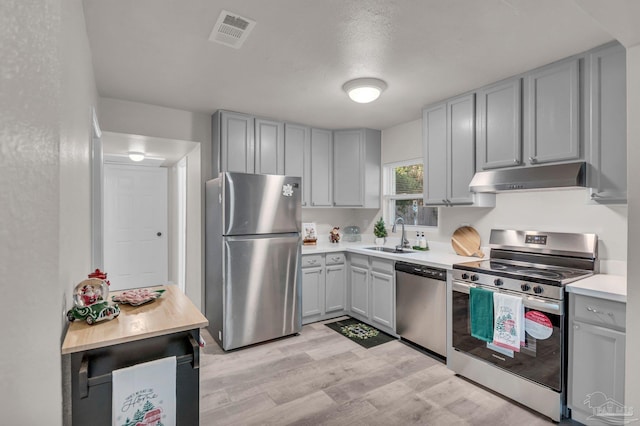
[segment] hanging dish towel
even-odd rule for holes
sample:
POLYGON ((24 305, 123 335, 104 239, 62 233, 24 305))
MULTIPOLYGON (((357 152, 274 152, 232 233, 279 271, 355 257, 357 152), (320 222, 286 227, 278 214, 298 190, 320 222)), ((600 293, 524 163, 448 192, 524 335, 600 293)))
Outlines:
POLYGON ((524 306, 520 297, 495 292, 493 295, 494 309, 494 321, 493 344, 500 347, 518 352, 520 351, 520 347, 524 345, 524 306))
POLYGON ((112 376, 112 426, 148 426, 161 424, 165 426, 175 426, 176 422, 176 357, 165 358, 113 371, 112 376))
POLYGON ((480 288, 475 287, 471 287, 470 291, 469 308, 470 312, 471 334, 472 336, 483 341, 489 342, 493 342, 493 325, 494 317, 493 310, 494 306, 493 295, 494 292, 480 288))

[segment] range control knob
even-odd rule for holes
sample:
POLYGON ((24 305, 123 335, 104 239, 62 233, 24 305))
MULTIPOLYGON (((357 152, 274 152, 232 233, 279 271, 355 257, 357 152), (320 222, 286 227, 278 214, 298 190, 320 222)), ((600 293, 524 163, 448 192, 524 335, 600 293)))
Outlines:
POLYGON ((463 273, 461 276, 461 278, 466 280, 467 278, 468 280, 469 276, 467 273, 463 273))
POLYGON ((544 291, 542 287, 540 286, 535 286, 533 289, 534 293, 539 294, 540 294, 544 291))
POLYGON ((502 286, 503 284, 503 280, 498 278, 494 279, 494 285, 497 286, 502 286))
POLYGON ((473 280, 474 282, 479 280, 479 276, 475 274, 473 276, 472 274, 470 278, 472 282, 473 280))
POLYGON ((524 291, 529 291, 531 288, 529 284, 521 284, 521 290, 524 291))

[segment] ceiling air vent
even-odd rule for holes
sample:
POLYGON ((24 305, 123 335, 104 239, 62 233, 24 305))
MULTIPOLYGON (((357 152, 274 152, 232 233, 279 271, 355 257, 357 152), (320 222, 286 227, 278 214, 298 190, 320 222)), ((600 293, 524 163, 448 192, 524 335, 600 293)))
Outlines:
POLYGON ((210 41, 214 41, 234 48, 239 49, 251 32, 256 23, 256 22, 252 20, 227 11, 223 10, 220 15, 209 38, 210 41))

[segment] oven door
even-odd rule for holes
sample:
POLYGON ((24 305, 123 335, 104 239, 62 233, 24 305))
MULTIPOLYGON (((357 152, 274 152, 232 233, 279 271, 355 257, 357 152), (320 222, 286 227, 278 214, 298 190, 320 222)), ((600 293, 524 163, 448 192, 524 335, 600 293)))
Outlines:
POLYGON ((563 392, 564 362, 564 306, 562 301, 529 296, 519 293, 457 281, 453 281, 452 316, 453 332, 452 341, 454 349, 482 359, 512 373, 538 383, 559 392, 563 392), (525 308, 525 318, 528 318, 526 329, 525 346, 518 352, 506 350, 471 336, 470 323, 469 294, 471 286, 475 286, 492 291, 498 291, 521 297, 525 308))

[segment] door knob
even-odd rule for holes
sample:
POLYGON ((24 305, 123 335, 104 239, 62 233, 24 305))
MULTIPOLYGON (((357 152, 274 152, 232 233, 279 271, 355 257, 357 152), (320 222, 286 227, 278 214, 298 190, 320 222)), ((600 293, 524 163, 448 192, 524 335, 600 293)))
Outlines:
POLYGON ((155 234, 159 237, 163 235, 162 234, 161 232, 157 232, 157 234, 155 234))

